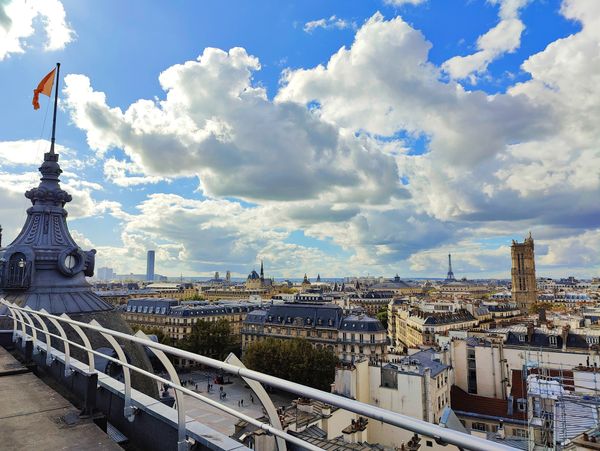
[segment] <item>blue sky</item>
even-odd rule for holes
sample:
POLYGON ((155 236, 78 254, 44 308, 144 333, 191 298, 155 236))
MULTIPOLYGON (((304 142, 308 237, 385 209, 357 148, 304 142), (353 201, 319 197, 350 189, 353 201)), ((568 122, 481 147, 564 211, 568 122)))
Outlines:
POLYGON ((145 249, 157 248, 157 271, 170 275, 205 275, 217 270, 244 275, 265 258, 268 273, 275 276, 376 274, 409 277, 443 276, 447 252, 453 252, 456 275, 471 277, 508 277, 510 240, 521 239, 531 230, 538 243, 538 272, 542 275, 598 276, 600 154, 593 126, 599 115, 594 103, 600 88, 588 82, 598 68, 598 54, 590 53, 600 38, 595 30, 600 12, 592 0, 467 0, 155 2, 151 1, 7 0, 0 7, 0 82, 6 87, 0 117, 0 187, 5 205, 0 211, 6 239, 13 239, 22 222, 26 201, 20 193, 37 179, 34 173, 48 144, 36 140, 50 138, 50 100, 44 97, 40 111, 31 109, 31 91, 57 60, 62 63, 58 142, 63 148, 64 183, 74 196, 70 211, 70 226, 82 246, 98 248, 98 261, 123 273, 143 272, 145 249))

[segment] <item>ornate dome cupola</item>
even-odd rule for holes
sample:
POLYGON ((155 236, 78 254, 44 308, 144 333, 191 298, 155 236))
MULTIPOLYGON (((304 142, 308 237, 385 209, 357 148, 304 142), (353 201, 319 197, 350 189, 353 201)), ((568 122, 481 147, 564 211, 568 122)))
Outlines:
POLYGON ((59 156, 51 149, 44 157, 43 163, 39 169, 42 175, 39 186, 26 192, 25 196, 32 201, 32 207, 28 208, 26 222, 16 239, 7 247, 0 249, 0 289, 7 300, 36 309, 43 308, 52 313, 79 313, 112 310, 112 306, 101 299, 91 291, 91 287, 85 279, 85 275, 90 277, 94 274, 95 250, 85 251, 80 248, 69 233, 66 220, 67 212, 64 208, 65 204, 71 201, 73 197, 60 187, 59 178, 62 171, 58 162, 59 156))

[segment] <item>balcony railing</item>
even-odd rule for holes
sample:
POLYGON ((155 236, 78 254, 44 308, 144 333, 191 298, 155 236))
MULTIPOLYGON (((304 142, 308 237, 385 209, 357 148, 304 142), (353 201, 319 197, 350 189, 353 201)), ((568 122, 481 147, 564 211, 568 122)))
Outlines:
POLYGON ((453 444, 460 448, 479 451, 514 450, 510 447, 400 414, 372 405, 309 387, 279 378, 152 341, 139 331, 134 336, 105 328, 95 321, 88 323, 73 320, 65 314, 59 316, 15 305, 0 298, 0 303, 7 307, 13 320, 13 341, 21 338, 23 346, 29 341, 33 341, 34 353, 45 349, 47 363, 51 362, 54 356, 63 353, 52 347, 51 337, 63 343, 65 373, 70 375, 74 371, 81 371, 82 365, 71 365, 70 346, 86 351, 88 358, 87 371, 95 374, 94 355, 99 356, 121 366, 123 370, 124 388, 124 416, 130 421, 135 421, 135 409, 131 396, 131 370, 174 389, 178 420, 178 450, 186 450, 190 447, 187 437, 185 408, 183 394, 190 396, 237 418, 264 430, 277 438, 309 450, 320 450, 316 446, 273 425, 251 417, 230 407, 187 388, 181 384, 175 369, 165 354, 185 359, 307 398, 313 399, 375 420, 429 437, 442 444, 453 444), (117 339, 123 340, 143 346, 151 350, 165 367, 170 379, 159 376, 129 363, 117 339), (94 350, 85 331, 97 332, 105 338, 115 350, 116 358, 94 350), (67 339, 65 326, 71 327, 82 340, 83 345, 67 339), (58 335, 49 331, 48 322, 57 330, 58 335))

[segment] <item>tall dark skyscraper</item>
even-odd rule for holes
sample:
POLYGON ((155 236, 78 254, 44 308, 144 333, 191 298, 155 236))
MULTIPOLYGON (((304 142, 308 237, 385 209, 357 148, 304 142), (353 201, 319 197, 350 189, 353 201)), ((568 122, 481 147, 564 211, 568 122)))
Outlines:
POLYGON ((149 281, 154 281, 155 275, 155 251, 150 249, 147 253, 147 267, 146 280, 149 281))

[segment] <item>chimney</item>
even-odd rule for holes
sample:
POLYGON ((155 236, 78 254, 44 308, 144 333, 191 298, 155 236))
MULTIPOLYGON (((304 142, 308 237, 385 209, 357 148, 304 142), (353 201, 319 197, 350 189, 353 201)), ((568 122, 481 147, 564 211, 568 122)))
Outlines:
POLYGON ((570 325, 567 325, 563 326, 561 335, 562 339, 562 350, 565 351, 567 347, 567 340, 570 329, 570 325))
POLYGON ((542 326, 540 325, 547 323, 546 314, 545 308, 540 308, 538 314, 538 325, 542 326))
POLYGON ((505 431, 503 426, 503 422, 501 419, 496 433, 496 438, 501 439, 505 439, 505 431))
POLYGON ((528 323, 527 326, 527 342, 530 343, 532 342, 534 331, 535 330, 534 325, 533 323, 528 323))

